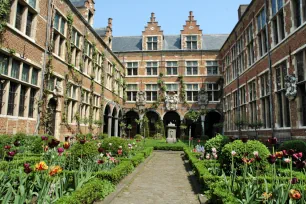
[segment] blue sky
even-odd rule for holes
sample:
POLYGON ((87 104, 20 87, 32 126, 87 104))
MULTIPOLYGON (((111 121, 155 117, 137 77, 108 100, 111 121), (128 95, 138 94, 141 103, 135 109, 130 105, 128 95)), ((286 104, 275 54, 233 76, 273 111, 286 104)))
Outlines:
POLYGON ((203 34, 226 34, 231 32, 238 20, 238 13, 237 11, 240 4, 249 4, 252 0, 156 0, 152 1, 146 0, 95 0, 95 7, 96 9, 94 26, 95 28, 107 26, 107 20, 109 17, 113 18, 113 36, 131 36, 135 35, 140 36, 150 18, 151 12, 155 12, 156 19, 164 32, 164 34, 179 34, 186 20, 188 19, 189 11, 193 11, 195 18, 203 31, 203 34))

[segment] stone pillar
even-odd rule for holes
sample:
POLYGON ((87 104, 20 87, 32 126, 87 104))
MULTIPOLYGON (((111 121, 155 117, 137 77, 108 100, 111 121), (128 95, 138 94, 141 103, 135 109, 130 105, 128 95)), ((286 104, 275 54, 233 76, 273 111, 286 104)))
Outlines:
POLYGON ((202 135, 204 139, 205 133, 205 120, 206 114, 202 115, 201 116, 201 121, 202 131, 202 135))
POLYGON ((112 130, 112 116, 108 116, 108 136, 111 137, 112 135, 111 136, 112 130))
POLYGON ((117 137, 118 137, 118 118, 115 118, 114 131, 114 136, 117 137))

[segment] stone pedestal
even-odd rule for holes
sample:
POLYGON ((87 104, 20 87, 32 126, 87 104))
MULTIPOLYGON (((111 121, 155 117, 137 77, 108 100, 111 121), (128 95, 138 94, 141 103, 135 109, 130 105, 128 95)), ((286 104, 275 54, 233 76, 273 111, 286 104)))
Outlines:
POLYGON ((177 142, 176 135, 176 130, 177 132, 175 124, 170 123, 169 125, 168 123, 167 130, 167 140, 166 138, 167 143, 175 143, 177 142))

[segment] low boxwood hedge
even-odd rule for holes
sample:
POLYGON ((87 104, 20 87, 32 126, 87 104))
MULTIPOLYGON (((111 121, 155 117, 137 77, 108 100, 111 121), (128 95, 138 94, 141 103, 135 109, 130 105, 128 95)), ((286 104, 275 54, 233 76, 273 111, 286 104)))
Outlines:
POLYGON ((9 162, 5 161, 1 161, 0 164, 0 171, 5 171, 11 168, 22 167, 23 167, 24 162, 25 163, 30 163, 32 165, 40 161, 41 159, 40 157, 36 157, 32 156, 34 157, 28 157, 20 159, 17 159, 9 162))
POLYGON ((65 196, 59 199, 56 203, 59 204, 90 204, 98 200, 102 200, 108 195, 115 190, 115 185, 113 184, 109 181, 105 180, 101 180, 97 178, 95 178, 84 184, 80 189, 75 191, 69 196, 65 196))

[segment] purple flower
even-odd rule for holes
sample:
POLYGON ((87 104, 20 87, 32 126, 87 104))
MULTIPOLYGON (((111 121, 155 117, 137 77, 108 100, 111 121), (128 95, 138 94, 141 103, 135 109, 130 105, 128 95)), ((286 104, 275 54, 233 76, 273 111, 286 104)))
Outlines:
POLYGON ((57 150, 60 156, 61 156, 64 151, 64 148, 60 147, 57 149, 57 150))
POLYGON ((276 137, 272 137, 268 139, 268 143, 272 145, 275 145, 277 142, 277 138, 276 137))
POLYGON ((8 154, 8 155, 12 157, 15 156, 16 152, 17 151, 11 151, 6 153, 8 154))
POLYGON ((51 142, 48 143, 48 146, 51 148, 57 147, 59 145, 60 141, 53 139, 52 138, 51 142))
POLYGON ((274 155, 269 155, 268 160, 268 161, 270 164, 274 164, 276 161, 276 156, 274 155))
POLYGON ((14 143, 14 146, 19 147, 21 144, 22 143, 18 140, 17 139, 14 143))
POLYGON ((293 179, 292 177, 291 184, 295 184, 298 183, 298 179, 294 177, 293 179))
POLYGON ((46 136, 41 136, 41 138, 43 141, 47 141, 48 139, 48 137, 46 136))

